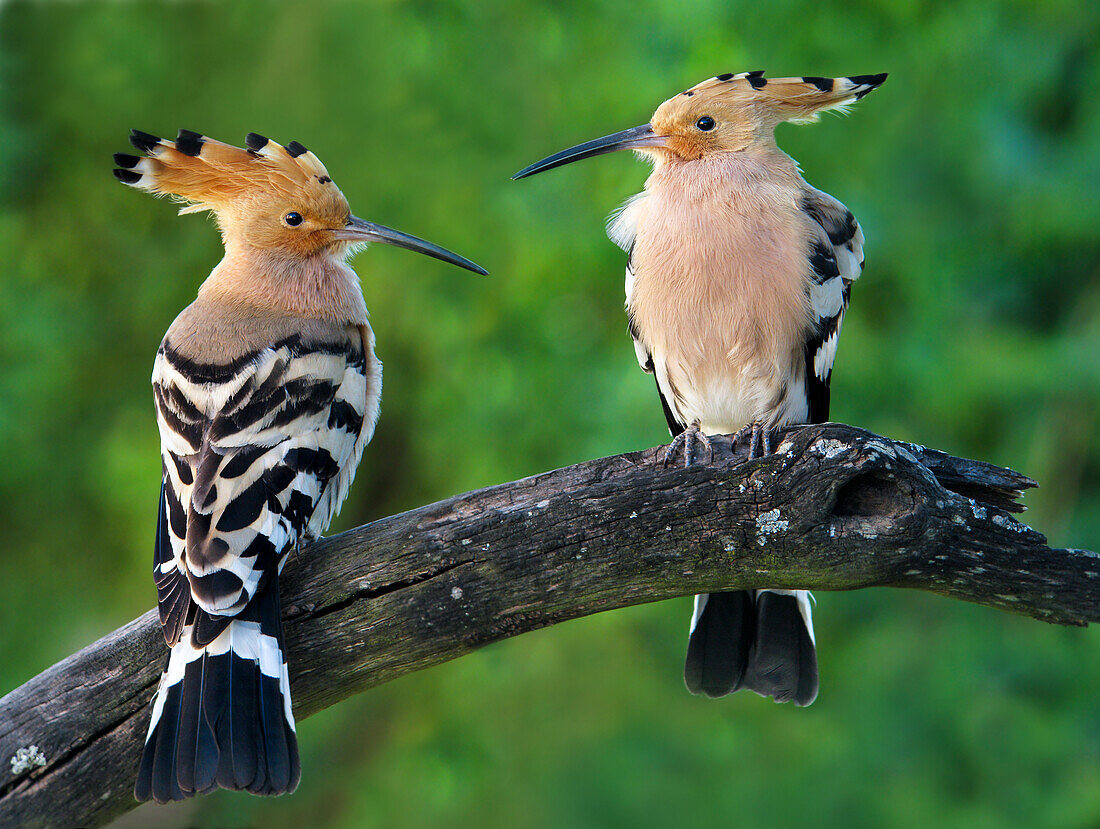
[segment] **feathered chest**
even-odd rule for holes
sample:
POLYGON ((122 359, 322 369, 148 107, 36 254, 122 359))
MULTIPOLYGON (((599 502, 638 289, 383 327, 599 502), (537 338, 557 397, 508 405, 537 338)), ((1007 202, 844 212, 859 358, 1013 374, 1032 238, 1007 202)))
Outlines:
POLYGON ((801 346, 811 319, 808 258, 810 239, 806 215, 800 208, 800 192, 787 182, 762 179, 680 181, 654 173, 644 194, 628 207, 635 231, 631 255, 632 284, 628 284, 628 306, 635 329, 652 353, 681 354, 690 361, 721 361, 754 355, 774 357, 801 346))

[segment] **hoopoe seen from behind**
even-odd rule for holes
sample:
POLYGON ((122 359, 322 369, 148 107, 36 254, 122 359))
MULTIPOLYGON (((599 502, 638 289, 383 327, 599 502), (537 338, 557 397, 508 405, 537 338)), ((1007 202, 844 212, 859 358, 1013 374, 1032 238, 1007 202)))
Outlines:
POLYGON ((406 248, 485 274, 478 265, 428 242, 357 218, 317 157, 296 141, 284 146, 250 133, 244 150, 183 130, 173 142, 134 130, 130 142, 145 155, 115 154, 115 177, 128 185, 187 203, 180 212, 212 211, 221 231, 226 254, 199 289, 197 299, 174 320, 157 352, 152 377, 162 452, 162 477, 153 570, 163 631, 171 652, 156 695, 135 789, 136 799, 178 800, 219 787, 272 795, 295 790, 300 771, 280 613, 278 576, 291 551, 324 532, 346 495, 379 413, 382 374, 358 276, 344 261, 356 246, 375 241, 406 248))
MULTIPOLYGON (((706 434, 736 433, 736 440, 748 438, 750 458, 770 453, 771 430, 779 426, 828 421, 831 372, 851 286, 863 268, 863 234, 852 214, 838 200, 806 184, 796 163, 776 146, 773 129, 782 121, 815 121, 821 111, 846 108, 883 83, 887 74, 841 78, 810 77, 769 79, 760 71, 713 77, 661 104, 647 124, 572 147, 533 164, 513 176, 519 178, 614 150, 634 149, 655 164, 643 190, 611 218, 608 235, 627 253, 626 290, 630 330, 640 366, 653 375, 673 440, 665 459, 682 449, 690 465, 696 443, 709 444, 706 434)), ((684 676, 690 691, 717 697, 746 687, 777 701, 808 705, 818 696, 818 670, 808 591, 763 589, 696 596, 684 676)))

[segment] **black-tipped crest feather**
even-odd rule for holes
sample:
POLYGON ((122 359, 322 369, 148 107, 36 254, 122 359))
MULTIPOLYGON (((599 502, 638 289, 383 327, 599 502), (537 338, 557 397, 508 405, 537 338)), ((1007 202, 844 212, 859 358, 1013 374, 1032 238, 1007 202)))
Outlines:
POLYGON ((190 130, 180 129, 175 142, 175 146, 178 151, 192 157, 198 157, 202 150, 203 142, 203 138, 201 134, 190 130))
POLYGON ((816 76, 804 76, 801 81, 814 85, 820 92, 832 92, 836 79, 816 76))
POLYGON ((117 168, 112 171, 115 177, 120 181, 127 184, 134 184, 141 180, 143 174, 141 174, 129 169, 117 169, 117 168))
POLYGON ((878 73, 880 74, 848 76, 848 80, 855 84, 864 85, 878 86, 885 82, 889 73, 878 73))
POLYGON ((129 140, 134 147, 139 150, 146 153, 151 152, 153 148, 160 143, 161 139, 157 136, 134 129, 131 132, 129 140))

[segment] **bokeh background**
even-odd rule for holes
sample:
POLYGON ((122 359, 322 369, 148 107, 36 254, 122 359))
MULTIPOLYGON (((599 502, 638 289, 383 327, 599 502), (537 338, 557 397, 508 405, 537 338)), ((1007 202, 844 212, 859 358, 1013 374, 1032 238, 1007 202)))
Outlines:
MULTIPOLYGON (((1025 517, 1057 545, 1100 548, 1100 108, 1100 6, 1087 0, 917 2, 561 1, 5 4, 0 19, 0 693, 153 606, 151 547, 160 460, 148 378, 159 338, 221 254, 214 227, 114 182, 109 154, 126 148, 129 127, 172 136, 182 126, 239 144, 248 130, 305 143, 323 159, 359 215, 430 238, 489 267, 483 279, 392 248, 371 249, 356 259, 386 370, 383 415, 337 529, 475 488, 668 439, 651 380, 637 369, 622 309, 623 256, 603 235, 604 217, 644 182, 644 165, 622 153, 513 184, 508 175, 552 150, 643 122, 660 101, 712 74, 763 68, 772 76, 890 72, 890 80, 845 117, 778 129, 780 145, 800 161, 810 182, 846 202, 865 227, 867 268, 855 291, 833 380, 834 419, 1021 470, 1042 481, 1025 517)), ((224 792, 170 811, 146 806, 131 825, 394 827, 784 825, 1093 827, 1100 824, 1100 631, 1064 629, 907 590, 820 594, 817 615, 822 696, 806 711, 741 694, 718 702, 689 697, 680 679, 690 599, 655 604, 558 625, 362 694, 301 724, 304 780, 295 796, 269 801, 224 792)))

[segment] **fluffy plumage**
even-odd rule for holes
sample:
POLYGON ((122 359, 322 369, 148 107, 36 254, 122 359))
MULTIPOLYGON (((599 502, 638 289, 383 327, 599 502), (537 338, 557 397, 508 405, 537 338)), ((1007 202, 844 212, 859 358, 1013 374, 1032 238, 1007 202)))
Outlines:
MULTIPOLYGON (((751 422, 767 427, 828 420, 831 373, 851 285, 861 272, 863 235, 852 214, 839 201, 807 185, 794 161, 775 146, 774 129, 782 121, 809 122, 826 110, 844 109, 884 82, 886 75, 767 79, 761 71, 716 76, 662 103, 648 124, 578 145, 527 167, 517 178, 616 149, 633 149, 655 162, 643 192, 628 200, 610 219, 609 236, 628 253, 626 292, 630 331, 640 367, 654 375, 664 413, 673 436, 692 426, 706 434, 735 433, 751 422)), ((717 696, 742 688, 805 706, 817 696, 817 668, 809 600, 807 591, 759 591, 697 596, 684 675, 690 691, 717 696)))
MULTIPOLYGON (((378 413, 381 368, 357 326, 316 326, 306 335, 292 333, 258 350, 230 353, 228 362, 206 363, 201 355, 176 347, 176 334, 194 325, 203 306, 197 303, 174 324, 157 354, 153 378, 164 471, 154 569, 162 627, 172 651, 155 703, 136 792, 139 799, 173 800, 220 786, 271 795, 293 790, 300 775, 279 609, 277 577, 289 555, 302 541, 321 536, 346 494, 378 413)), ((268 320, 268 332, 275 335, 277 326, 268 320)))
POLYGON ((353 244, 376 240, 412 249, 484 273, 478 266, 428 242, 355 218, 319 159, 295 141, 283 146, 251 133, 243 150, 183 129, 173 143, 135 130, 130 140, 145 156, 116 155, 116 177, 125 184, 186 202, 183 212, 212 210, 224 237, 226 254, 200 288, 197 299, 171 325, 157 353, 152 378, 161 439, 163 475, 154 557, 154 576, 163 631, 171 653, 155 699, 135 791, 137 799, 176 800, 220 787, 273 795, 295 790, 300 772, 279 603, 278 576, 290 553, 323 533, 345 497, 380 411, 381 369, 357 276, 344 261, 353 244))
POLYGON ((239 148, 183 129, 174 141, 134 130, 130 142, 146 156, 115 154, 116 177, 129 186, 182 202, 181 214, 209 211, 216 216, 227 249, 233 246, 251 251, 268 250, 307 258, 332 248, 336 240, 332 231, 345 226, 351 214, 348 202, 318 158, 295 141, 285 146, 251 132, 247 138, 248 149, 239 148), (295 211, 302 217, 302 223, 290 227, 283 218, 295 211))

